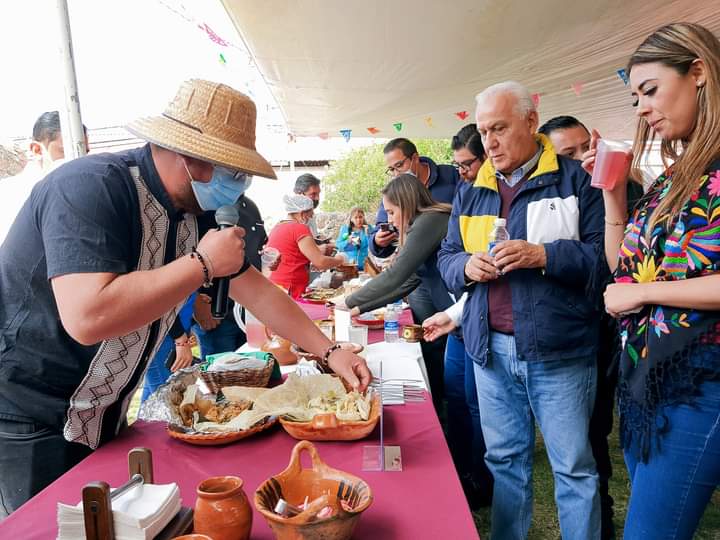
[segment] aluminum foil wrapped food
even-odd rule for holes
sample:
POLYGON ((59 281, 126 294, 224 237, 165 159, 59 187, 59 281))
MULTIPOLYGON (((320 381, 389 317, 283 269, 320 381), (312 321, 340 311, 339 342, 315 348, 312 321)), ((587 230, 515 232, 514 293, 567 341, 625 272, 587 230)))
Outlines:
POLYGON ((198 366, 192 366, 174 372, 169 379, 154 392, 140 407, 138 418, 145 421, 160 421, 183 426, 183 420, 180 414, 179 407, 183 401, 186 389, 190 386, 195 384, 199 376, 200 370, 198 366))

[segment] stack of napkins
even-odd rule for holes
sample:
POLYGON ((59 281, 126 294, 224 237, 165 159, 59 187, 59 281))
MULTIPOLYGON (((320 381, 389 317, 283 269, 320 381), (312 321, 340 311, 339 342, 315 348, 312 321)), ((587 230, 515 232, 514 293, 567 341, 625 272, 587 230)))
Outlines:
MULTIPOLYGON (((146 484, 135 487, 111 501, 113 517, 115 540, 151 540, 157 536, 177 514, 181 508, 180 493, 176 483, 164 485, 146 484)), ((74 506, 58 503, 57 519, 58 523, 58 540, 69 540, 86 539, 85 533, 83 511, 83 503, 74 506)))

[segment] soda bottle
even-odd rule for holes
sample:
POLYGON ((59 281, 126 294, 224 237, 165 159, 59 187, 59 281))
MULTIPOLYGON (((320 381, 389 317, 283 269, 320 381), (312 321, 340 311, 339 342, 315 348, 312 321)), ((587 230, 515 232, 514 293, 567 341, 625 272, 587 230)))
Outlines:
POLYGON ((506 228, 506 219, 502 218, 496 218, 494 222, 494 227, 489 234, 488 241, 488 252, 491 256, 495 256, 492 251, 494 247, 499 244, 510 239, 509 233, 506 228))
POLYGON ((394 343, 399 341, 399 324, 398 320, 399 316, 399 312, 393 304, 388 304, 386 307, 384 319, 384 340, 388 343, 394 343))

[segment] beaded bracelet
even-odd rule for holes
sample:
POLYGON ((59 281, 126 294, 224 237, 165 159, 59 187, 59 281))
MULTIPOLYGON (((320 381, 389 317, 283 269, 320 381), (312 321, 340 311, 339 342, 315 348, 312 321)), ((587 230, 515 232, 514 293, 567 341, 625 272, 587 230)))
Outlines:
POLYGON ((332 353, 342 348, 340 344, 336 343, 328 348, 324 354, 320 362, 323 367, 329 369, 329 358, 332 353))
POLYGON ((204 281, 202 285, 204 288, 208 288, 212 287, 212 277, 210 271, 208 267, 208 260, 206 263, 206 259, 194 246, 191 253, 190 257, 199 261, 202 266, 203 273, 204 277, 204 281))

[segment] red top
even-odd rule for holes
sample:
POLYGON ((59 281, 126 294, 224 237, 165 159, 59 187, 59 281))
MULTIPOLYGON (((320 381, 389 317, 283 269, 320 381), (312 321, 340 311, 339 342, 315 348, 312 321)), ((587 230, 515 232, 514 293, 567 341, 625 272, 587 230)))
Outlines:
POLYGON ((270 274, 270 280, 288 290, 291 296, 297 299, 305 290, 309 282, 309 259, 300 251, 298 243, 303 237, 312 236, 310 228, 306 225, 291 221, 284 221, 277 224, 272 230, 268 239, 267 246, 277 249, 281 254, 281 260, 277 269, 270 274))

